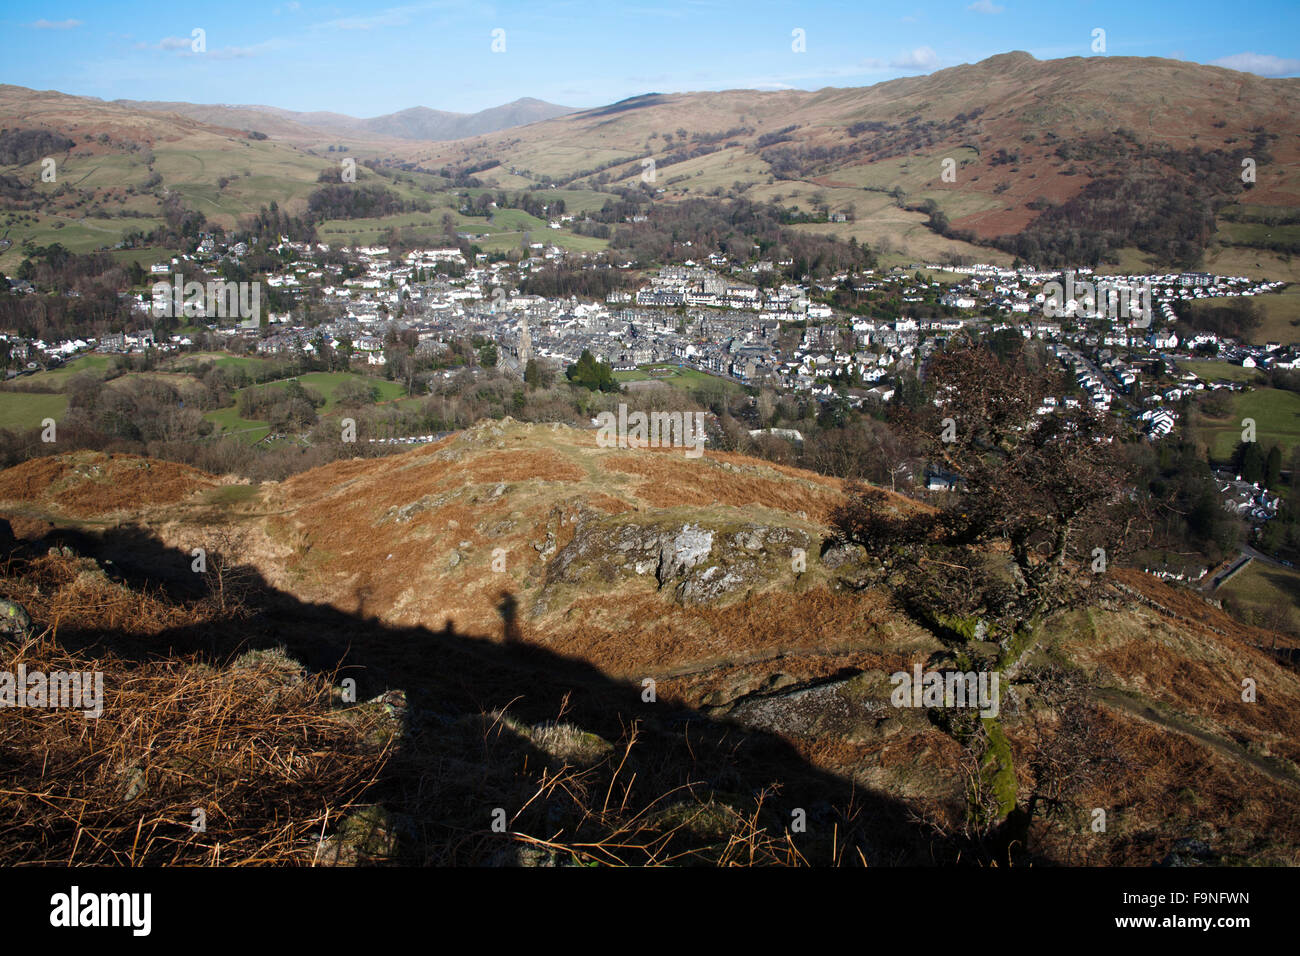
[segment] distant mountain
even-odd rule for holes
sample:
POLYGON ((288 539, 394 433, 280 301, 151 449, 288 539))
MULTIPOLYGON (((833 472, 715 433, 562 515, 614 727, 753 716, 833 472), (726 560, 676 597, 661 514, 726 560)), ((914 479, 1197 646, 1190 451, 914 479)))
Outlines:
POLYGON ((742 90, 644 95, 520 128, 454 142, 402 144, 399 158, 417 167, 473 169, 487 185, 518 185, 518 176, 557 186, 651 189, 645 170, 654 159, 653 195, 669 201, 717 195, 776 202, 822 220, 817 228, 898 252, 909 262, 949 254, 1051 263, 1093 261, 1100 256, 1134 265, 1192 264, 1201 253, 1229 275, 1254 270, 1285 275, 1300 243, 1292 228, 1278 230, 1300 210, 1300 143, 1294 119, 1300 109, 1300 79, 1275 79, 1179 60, 1149 57, 1076 57, 1041 61, 1023 51, 862 88, 766 91, 742 90), (1255 181, 1241 177, 1247 165, 1255 181))
POLYGON ((443 141, 496 132, 567 115, 577 110, 531 98, 522 98, 513 102, 471 114, 454 113, 418 107, 362 121, 363 128, 372 132, 404 139, 443 141))
POLYGON ((284 201, 305 199, 332 147, 404 169, 471 174, 489 187, 514 189, 543 184, 579 190, 633 189, 659 201, 738 198, 789 209, 797 228, 865 242, 891 265, 958 257, 975 261, 1122 265, 1133 270, 1183 268, 1300 281, 1300 143, 1294 118, 1300 111, 1300 79, 1274 79, 1175 59, 1103 56, 1041 60, 1021 51, 857 89, 648 93, 582 112, 528 98, 470 115, 416 108, 370 118, 252 106, 98 100, 0 85, 0 127, 45 130, 77 141, 60 170, 88 176, 101 152, 127 152, 138 168, 97 171, 96 185, 142 186, 154 172, 190 193, 208 217, 225 222, 264 202, 255 173, 275 167, 284 201), (209 157, 201 168, 188 158, 149 169, 143 146, 179 153, 199 149, 209 157), (219 203, 201 189, 228 180, 219 203))
POLYGON ((577 110, 531 98, 522 98, 510 103, 469 114, 416 107, 371 118, 359 118, 332 112, 299 112, 261 105, 207 105, 176 102, 117 100, 113 104, 139 110, 173 113, 206 123, 240 129, 252 129, 285 139, 317 139, 320 132, 372 135, 418 141, 442 141, 492 133, 570 114, 577 110))

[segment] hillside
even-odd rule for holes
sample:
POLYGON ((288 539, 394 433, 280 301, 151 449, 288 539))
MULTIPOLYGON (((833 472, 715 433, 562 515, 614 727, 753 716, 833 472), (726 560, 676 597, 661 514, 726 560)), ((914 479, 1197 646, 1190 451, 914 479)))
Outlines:
MULTIPOLYGON (((135 235, 146 235, 164 224, 168 199, 200 211, 213 222, 232 229, 245 216, 272 202, 295 208, 303 206, 321 171, 335 164, 315 157, 289 139, 259 139, 243 129, 218 125, 170 112, 153 112, 57 93, 0 84, 0 126, 22 136, 47 131, 71 143, 56 149, 20 150, 0 167, 0 179, 8 185, 0 231, 0 269, 12 275, 23 257, 19 246, 28 239, 40 246, 56 242, 76 253, 111 247, 135 235), (42 181, 42 159, 54 160, 54 181, 42 181)), ((134 254, 146 264, 175 254, 174 250, 150 250, 134 254)))
MULTIPOLYGON (((1021 232, 1090 190, 1111 180, 1161 176, 1178 186, 1171 193, 1209 193, 1256 208, 1293 210, 1300 202, 1300 143, 1290 131, 1300 98, 1300 79, 1273 80, 1215 67, 1159 58, 1103 57, 1039 60, 1018 51, 966 65, 862 88, 805 91, 650 94, 511 131, 454 143, 405 147, 399 155, 419 165, 502 163, 480 178, 512 186, 530 182, 639 184, 645 157, 656 160, 655 186, 669 199, 736 193, 810 210, 817 203, 852 216, 853 223, 809 227, 926 258, 952 251, 1000 260, 1004 253, 968 245, 960 235, 987 241, 1021 232), (1256 182, 1244 200, 1238 156, 1259 153, 1256 182), (926 227, 925 202, 934 201, 954 232, 946 238, 926 227), (955 182, 942 179, 944 159, 955 162, 955 182), (1204 159, 1216 151, 1223 153, 1222 171, 1204 159)), ((1223 271, 1290 270, 1277 254, 1228 246, 1210 250, 1223 271)), ((1137 265, 1151 253, 1133 248, 1126 264, 1137 265)))
MULTIPOLYGON (((222 787, 238 815, 210 813, 207 835, 161 837, 155 855, 211 861, 212 846, 235 834, 233 853, 297 860, 537 863, 645 862, 922 863, 963 861, 1103 864, 1299 862, 1300 677, 1264 652, 1273 635, 1241 626, 1194 593, 1118 568, 1088 583, 1085 598, 996 643, 918 618, 900 608, 890 571, 863 550, 837 543, 828 521, 844 494, 837 480, 732 454, 597 448, 594 433, 504 419, 389 459, 340 461, 281 482, 250 486, 169 465, 92 453, 27 462, 0 474, 0 507, 18 539, 0 595, 25 607, 42 641, 8 654, 93 656, 105 663, 112 694, 139 694, 146 676, 166 695, 180 683, 202 700, 226 700, 226 679, 255 672, 269 723, 241 723, 210 760, 181 764, 227 710, 201 707, 167 740, 167 756, 148 760, 145 740, 116 718, 89 741, 67 722, 60 760, 4 799, 18 821, 94 747, 118 747, 105 795, 143 773, 132 808, 96 810, 105 841, 84 853, 103 861, 131 849, 125 819, 147 804, 158 819, 187 819, 232 755, 259 733, 289 733, 304 720, 329 743, 222 787), (980 720, 948 710, 890 706, 893 672, 979 665, 1003 673, 1000 713, 980 720), (275 780, 260 812, 246 807, 260 772, 275 780), (324 807, 303 797, 304 774, 318 774, 324 807), (1245 677, 1257 682, 1258 701, 1242 702, 1245 677), (506 835, 490 828, 497 807, 509 822, 506 835), (1106 831, 1091 828, 1095 807, 1106 809, 1106 831), (207 572, 192 571, 197 548, 205 549, 207 572), (339 688, 355 679, 356 705, 339 688)), ((10 855, 68 855, 68 847, 18 824, 10 855)), ((21 763, 14 731, 1 752, 21 763)))
MULTIPOLYGON (((0 85, 0 126, 63 135, 76 145, 54 157, 71 195, 28 219, 6 218, 0 239, 52 241, 82 252, 161 223, 161 201, 172 193, 225 229, 271 202, 300 216, 319 174, 338 165, 334 150, 401 168, 409 181, 409 199, 440 194, 456 219, 447 172, 469 174, 486 186, 520 191, 553 184, 582 199, 582 211, 600 208, 610 189, 639 188, 658 201, 738 197, 781 205, 800 219, 793 228, 863 241, 888 265, 958 256, 981 261, 1079 265, 1095 261, 1139 271, 1194 268, 1273 279, 1299 279, 1300 142, 1293 133, 1300 83, 1161 58, 1099 57, 1046 60, 1019 52, 862 88, 648 94, 580 112, 527 98, 472 115, 417 108, 363 120, 331 112, 298 113, 272 107, 97 100, 0 85), (1255 162, 1255 183, 1242 182, 1242 161, 1255 162)), ((35 153, 5 167, 12 209, 28 209, 57 188, 41 182, 35 153)), ((390 226, 410 230, 415 224, 396 216, 370 220, 350 234, 369 241, 390 226)), ((566 236, 566 247, 586 251, 604 247, 586 237, 566 236)), ((440 213, 418 220, 425 241, 433 241, 440 213)), ((0 268, 16 266, 16 252, 0 249, 0 268)))
MULTIPOLYGON (((411 141, 401 136, 453 135, 433 129, 439 115, 466 133, 534 120, 566 109, 527 99, 476 114, 436 114, 418 109, 368 122, 328 113, 299 114, 267 107, 198 106, 184 103, 111 102, 0 84, 0 272, 13 276, 24 259, 23 244, 58 245, 78 254, 109 248, 125 264, 135 260, 145 266, 177 255, 177 246, 145 239, 159 230, 174 229, 190 210, 203 215, 206 226, 234 230, 264 209, 274 207, 301 218, 324 173, 338 173, 342 150, 359 164, 390 158, 411 141), (54 161, 53 180, 43 179, 46 158, 54 161)), ((364 186, 383 185, 408 212, 365 220, 359 226, 350 220, 321 221, 320 239, 331 244, 374 241, 390 227, 417 231, 429 241, 443 241, 442 217, 454 213, 460 201, 449 189, 450 181, 438 175, 376 173, 360 164, 357 182, 364 186)), ((605 243, 565 232, 552 238, 580 250, 601 249, 605 243)), ((501 223, 502 239, 488 242, 490 248, 515 248, 520 240, 515 224, 501 223)))

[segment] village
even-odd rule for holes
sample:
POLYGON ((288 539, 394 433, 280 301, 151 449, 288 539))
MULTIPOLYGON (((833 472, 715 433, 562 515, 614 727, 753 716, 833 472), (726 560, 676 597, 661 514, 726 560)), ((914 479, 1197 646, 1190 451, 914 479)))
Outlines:
MULTIPOLYGON (((925 376, 926 357, 952 336, 1015 332, 1044 343, 1045 351, 1069 370, 1078 389, 1046 400, 1038 415, 1085 403, 1128 420, 1152 442, 1167 436, 1179 426, 1181 398, 1208 390, 1246 388, 1241 382, 1207 379, 1187 366, 1194 350, 1212 350, 1218 361, 1262 370, 1300 367, 1300 349, 1275 343, 1252 345, 1204 331, 1181 340, 1173 327, 1181 308, 1198 299, 1253 296, 1275 291, 1285 284, 1198 273, 1104 277, 1114 288, 1146 290, 1151 315, 1138 309, 1111 316, 1104 301, 1051 302, 1051 284, 1065 273, 1025 267, 926 265, 836 275, 814 282, 775 281, 773 275, 791 263, 760 260, 742 263, 718 253, 645 272, 632 262, 608 262, 537 242, 520 261, 467 255, 458 247, 416 249, 400 254, 380 245, 343 249, 346 265, 324 261, 329 245, 282 239, 274 250, 285 264, 262 280, 286 307, 237 322, 204 315, 202 304, 190 328, 164 335, 152 320, 150 294, 128 292, 140 320, 136 330, 56 342, 6 337, 14 363, 9 378, 68 362, 83 353, 183 352, 203 346, 274 358, 313 354, 323 344, 350 357, 351 364, 383 377, 397 350, 434 364, 457 337, 493 342, 497 365, 522 378, 531 359, 561 372, 586 352, 620 372, 661 365, 694 370, 747 386, 808 395, 823 402, 838 394, 854 407, 869 409, 890 402, 904 376, 925 376), (547 298, 518 291, 535 272, 560 264, 582 269, 617 269, 642 278, 600 300, 547 298), (909 315, 878 319, 837 309, 827 303, 837 288, 872 296, 891 296, 908 306, 909 315)), ((149 278, 159 282, 240 261, 249 251, 243 242, 224 245, 204 236, 194 253, 152 265, 149 278)), ((1259 522, 1274 514, 1278 500, 1259 488, 1247 495, 1229 475, 1224 505, 1259 522)), ((1094 278, 1089 269, 1078 269, 1070 277, 1094 278)), ((9 280, 14 292, 25 292, 21 280, 9 280)))

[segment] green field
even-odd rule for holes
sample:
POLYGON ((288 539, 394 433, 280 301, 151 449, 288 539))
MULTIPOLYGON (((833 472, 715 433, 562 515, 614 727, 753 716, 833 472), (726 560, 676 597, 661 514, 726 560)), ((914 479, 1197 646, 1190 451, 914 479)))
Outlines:
MULTIPOLYGON (((604 252, 609 246, 608 240, 592 237, 575 235, 564 230, 553 230, 548 227, 527 232, 530 242, 557 246, 570 252, 604 252)), ((522 232, 501 232, 481 235, 475 242, 486 252, 506 252, 519 249, 526 233, 522 232)))
MULTIPOLYGON (((154 247, 141 247, 130 249, 111 250, 110 253, 118 262, 129 266, 132 261, 137 262, 146 270, 153 264, 161 262, 169 262, 180 255, 181 250, 172 248, 154 247)), ((146 279, 146 284, 152 280, 146 279)))
POLYGON ((684 390, 704 388, 723 388, 730 392, 742 392, 746 389, 742 384, 733 380, 692 369, 665 364, 638 367, 635 371, 617 371, 613 373, 615 380, 622 384, 645 381, 660 381, 672 387, 684 390))
POLYGON ((1263 379, 1263 373, 1258 369, 1245 368, 1226 362, 1210 360, 1204 361, 1199 360, 1182 363, 1188 371, 1192 372, 1205 382, 1225 381, 1238 382, 1252 382, 1263 379))
POLYGON ((1253 418, 1256 426, 1256 438, 1266 453, 1273 444, 1280 444, 1284 461, 1288 460, 1290 450, 1300 444, 1300 394, 1271 388, 1260 388, 1234 395, 1234 414, 1228 419, 1203 421, 1197 428, 1197 437, 1206 442, 1215 461, 1227 461, 1242 438, 1242 419, 1253 418))
POLYGON ((1290 224, 1277 225, 1249 222, 1225 222, 1219 222, 1218 231, 1225 241, 1235 244, 1252 246, 1263 245, 1273 242, 1296 244, 1300 243, 1300 225, 1290 224))
POLYGON ((1300 628, 1300 572, 1279 567, 1256 560, 1224 584, 1215 592, 1216 596, 1227 599, 1244 611, 1269 608, 1287 610, 1292 628, 1300 628))
POLYGON ((41 372, 15 379, 9 384, 9 388, 26 391, 34 389, 43 391, 48 389, 63 391, 73 377, 84 372, 94 372, 103 375, 114 361, 114 356, 104 354, 92 353, 81 356, 58 368, 41 372))
MULTIPOLYGON (((433 201, 436 205, 431 211, 403 213, 390 216, 325 221, 317 228, 321 240, 336 245, 365 245, 378 243, 391 228, 404 240, 438 244, 445 243, 444 218, 451 216, 456 231, 476 236, 475 242, 486 252, 518 251, 526 233, 532 242, 552 244, 573 252, 600 252, 608 248, 608 240, 577 235, 567 229, 551 230, 547 221, 513 208, 495 210, 490 220, 479 217, 462 215, 455 206, 459 201, 454 194, 446 193, 434 197, 408 186, 404 186, 425 201, 433 201)), ((599 208, 608 199, 607 195, 585 190, 555 190, 555 198, 564 198, 567 211, 588 211, 599 208)), ((471 197, 484 190, 469 190, 471 197)))
POLYGON ((252 444, 266 437, 270 432, 269 422, 244 419, 239 416, 236 406, 227 408, 205 413, 204 418, 216 425, 218 434, 232 434, 240 440, 252 444))
POLYGON ((372 245, 389 229, 395 229, 402 237, 426 238, 431 242, 440 241, 443 235, 442 218, 449 210, 436 208, 433 212, 402 213, 387 217, 375 217, 340 220, 326 220, 319 225, 317 230, 321 241, 334 246, 345 245, 372 245))
MULTIPOLYGON (((358 381, 378 389, 378 402, 384 402, 396 400, 405 396, 405 387, 400 383, 349 372, 313 372, 294 377, 303 385, 318 392, 326 399, 325 404, 319 411, 323 416, 331 413, 337 408, 336 394, 339 386, 348 381, 358 381)), ((262 385, 247 386, 249 388, 283 388, 287 382, 281 381, 262 385)))
POLYGON ((330 414, 337 406, 335 394, 339 386, 348 380, 355 380, 371 386, 377 389, 379 402, 393 401, 406 396, 406 388, 400 383, 353 373, 310 373, 299 377, 303 384, 320 392, 326 399, 326 404, 322 410, 322 414, 330 414))
POLYGON ((1285 344, 1300 343, 1300 286, 1292 285, 1280 292, 1244 298, 1237 297, 1203 300, 1192 305, 1192 309, 1250 302, 1260 309, 1264 321, 1245 340, 1252 344, 1261 345, 1268 342, 1278 342, 1285 344))
MULTIPOLYGON (((36 221, 8 224, 0 219, 0 235, 11 240, 13 244, 0 254, 0 270, 7 275, 15 275, 24 257, 22 245, 28 238, 39 247, 57 243, 76 253, 85 253, 112 246, 122 239, 125 234, 135 231, 148 232, 163 224, 161 218, 88 218, 29 213, 36 221)), ((131 250, 140 255, 145 250, 131 250)), ((142 258, 141 265, 148 265, 142 258)))
POLYGON ((61 419, 67 408, 68 399, 64 394, 30 393, 0 391, 0 428, 19 429, 39 428, 45 418, 61 419))
MULTIPOLYGON (((328 416, 340 410, 336 397, 339 386, 348 381, 358 381, 372 386, 378 390, 378 402, 394 402, 405 397, 405 387, 400 383, 349 372, 315 372, 294 376, 303 386, 316 391, 325 399, 325 403, 318 411, 319 416, 328 416)), ((253 443, 260 441, 270 433, 270 423, 263 420, 251 420, 240 417, 237 404, 229 407, 205 413, 204 417, 218 427, 218 432, 232 434, 241 440, 253 443)), ((289 380, 281 380, 274 382, 248 386, 237 394, 249 389, 283 389, 289 380)))

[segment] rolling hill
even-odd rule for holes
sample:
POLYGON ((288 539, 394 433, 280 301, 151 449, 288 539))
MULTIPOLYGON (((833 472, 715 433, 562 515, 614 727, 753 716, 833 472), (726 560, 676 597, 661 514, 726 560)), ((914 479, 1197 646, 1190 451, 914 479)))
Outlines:
MULTIPOLYGON (((1240 625, 1192 591, 1118 568, 1091 582, 1086 598, 999 642, 958 634, 904 612, 873 555, 838 544, 826 521, 843 494, 837 480, 732 454, 597 448, 592 432, 506 421, 481 423, 435 444, 390 458, 338 462, 275 484, 243 485, 177 465, 89 451, 30 461, 0 473, 0 507, 17 537, 0 593, 57 635, 23 651, 34 668, 44 655, 95 653, 121 703, 158 689, 154 757, 116 716, 93 736, 70 730, 48 784, 95 746, 116 747, 112 767, 94 785, 108 803, 87 809, 85 853, 97 859, 129 848, 145 806, 159 821, 215 791, 232 807, 254 802, 247 788, 268 785, 261 809, 225 819, 212 812, 207 838, 147 840, 151 859, 208 860, 213 840, 231 844, 222 862, 265 853, 285 861, 381 859, 423 862, 1002 862, 1120 864, 1297 862, 1300 678, 1266 650, 1273 635, 1240 625), (970 668, 978 661, 1003 673, 1001 712, 981 720, 891 701, 891 675, 916 668, 970 668), (233 776, 222 769, 261 740, 297 733, 332 738, 292 759, 233 776), (192 749, 226 719, 217 703, 243 680, 257 691, 211 753, 192 749), (203 702, 166 722, 176 695, 203 702), (511 819, 508 836, 491 832, 494 807, 511 819), (310 828, 331 833, 325 847, 305 839, 310 828), (1243 678, 1258 685, 1258 700, 1243 701, 1243 678), (209 570, 195 574, 194 549, 204 549, 209 570), (314 773, 319 787, 293 789, 314 773)), ((39 841, 67 860, 57 819, 47 834, 30 826, 8 842, 14 858, 39 841)), ((45 820, 42 801, 13 792, 14 819, 45 820)), ((63 733, 49 721, 22 732, 63 733)))
MULTIPOLYGON (((39 246, 57 242, 76 253, 109 247, 134 233, 148 233, 163 222, 164 204, 172 196, 227 230, 270 203, 301 216, 322 172, 339 169, 336 148, 360 162, 391 157, 407 142, 401 135, 440 135, 437 129, 489 130, 566 110, 532 99, 469 115, 417 110, 364 121, 329 113, 300 114, 263 107, 196 106, 191 104, 111 102, 0 84, 0 220, 0 271, 13 272, 22 260, 21 245, 28 238, 39 246), (42 181, 42 161, 48 157, 56 162, 54 181, 42 181)), ((432 195, 448 186, 445 180, 425 176, 417 188, 411 175, 404 187, 389 183, 405 199, 446 207, 452 198, 432 195)), ((137 252, 145 264, 175 254, 171 249, 137 252)), ((370 183, 375 175, 362 167, 358 181, 370 183)), ((443 213, 419 217, 432 223, 443 213)), ((369 224, 377 234, 385 223, 369 224)))
MULTIPOLYGON (((914 256, 973 251, 963 237, 984 241, 1022 232, 1072 201, 1102 203, 1091 191, 1114 180, 1169 181, 1182 190, 1230 204, 1293 212, 1300 203, 1300 142, 1294 120, 1300 101, 1300 79, 1273 80, 1215 67, 1157 58, 1103 57, 1042 61, 1018 51, 916 77, 860 88, 804 91, 649 94, 530 126, 452 143, 404 147, 400 156, 420 166, 502 164, 479 177, 508 187, 531 183, 639 185, 647 157, 656 163, 654 187, 667 199, 725 194, 848 213, 854 222, 809 227, 909 250, 914 256), (927 200, 942 210, 955 234, 946 238, 925 227, 927 200), (1240 180, 1241 156, 1257 156, 1257 181, 1247 190, 1240 180), (954 182, 943 179, 946 159, 953 160, 954 182)), ((1210 254, 1227 272, 1270 268, 1290 274, 1286 256, 1242 245, 1216 247, 1210 254)), ((1152 258, 1134 247, 1128 265, 1152 258)))
MULTIPOLYGON (((469 116, 418 108, 367 120, 270 108, 102 101, 0 86, 0 125, 54 132, 77 142, 64 160, 70 182, 82 190, 79 213, 62 210, 68 235, 87 247, 122 228, 113 217, 158 214, 146 183, 152 173, 226 227, 270 201, 300 211, 318 173, 336 161, 327 153, 344 138, 349 154, 417 172, 461 171, 494 188, 523 189, 550 185, 588 192, 630 186, 659 201, 735 197, 780 204, 805 219, 793 228, 856 238, 881 253, 887 265, 957 256, 987 261, 1104 262, 1135 270, 1200 267, 1222 273, 1300 279, 1300 227, 1293 221, 1300 210, 1300 82, 1160 58, 1098 57, 1041 61, 1017 51, 921 76, 861 88, 649 94, 578 112, 527 99, 469 116), (1243 162, 1253 164, 1254 182, 1243 182, 1243 162)), ((41 192, 34 157, 0 171, 41 192)))

